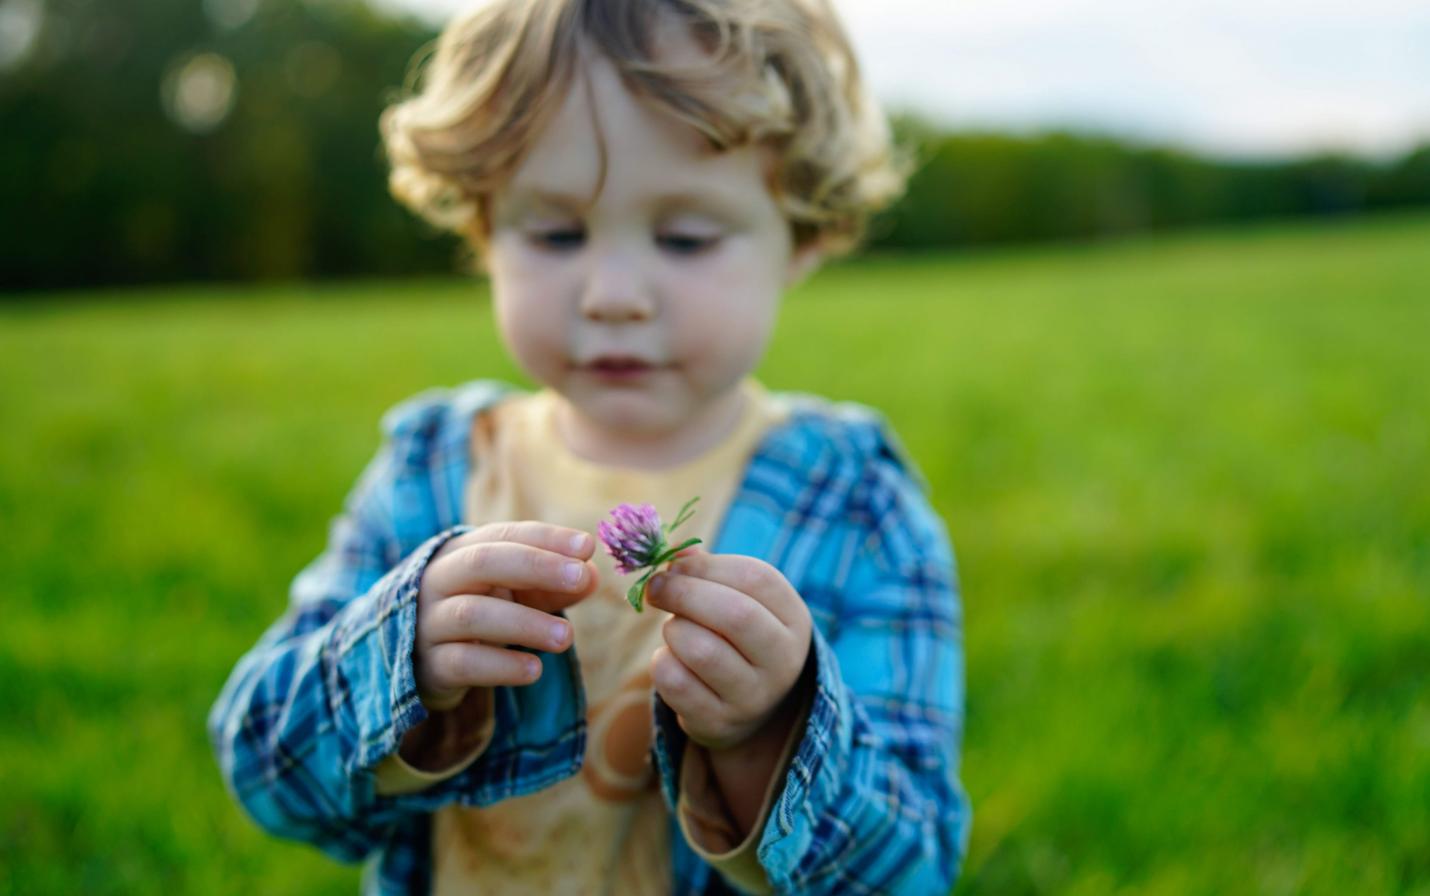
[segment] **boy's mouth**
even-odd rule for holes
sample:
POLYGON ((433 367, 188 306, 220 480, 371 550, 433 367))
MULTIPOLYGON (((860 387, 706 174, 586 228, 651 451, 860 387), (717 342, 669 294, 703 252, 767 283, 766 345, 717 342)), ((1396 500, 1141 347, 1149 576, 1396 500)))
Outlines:
POLYGON ((634 356, 609 355, 598 357, 588 362, 578 365, 583 370, 605 379, 633 379, 665 367, 634 356))
POLYGON ((597 357, 582 366, 595 371, 616 373, 648 370, 656 368, 658 365, 634 356, 609 355, 597 357))

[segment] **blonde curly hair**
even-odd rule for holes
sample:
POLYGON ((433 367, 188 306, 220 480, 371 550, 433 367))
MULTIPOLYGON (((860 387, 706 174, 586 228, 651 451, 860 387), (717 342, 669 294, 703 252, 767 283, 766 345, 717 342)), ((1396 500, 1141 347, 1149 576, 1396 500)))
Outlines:
POLYGON ((789 222, 795 247, 818 243, 826 257, 852 250, 861 238, 868 218, 903 192, 909 164, 891 141, 888 121, 864 86, 851 45, 828 0, 491 0, 448 24, 430 54, 418 54, 407 96, 384 110, 379 123, 390 165, 389 189, 399 201, 438 228, 460 233, 481 253, 488 241, 490 199, 520 165, 524 153, 566 94, 584 51, 596 51, 613 64, 628 89, 697 129, 717 152, 757 144, 771 149, 770 191, 789 222), (658 48, 660 24, 683 26, 704 53, 699 61, 664 59, 658 48))

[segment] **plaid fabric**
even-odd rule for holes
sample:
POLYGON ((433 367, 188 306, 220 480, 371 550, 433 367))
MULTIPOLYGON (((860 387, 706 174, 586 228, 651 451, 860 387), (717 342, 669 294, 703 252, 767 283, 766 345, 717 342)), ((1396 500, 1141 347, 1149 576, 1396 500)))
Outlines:
MULTIPOLYGON (((787 395, 796 404, 792 417, 765 436, 747 470, 711 550, 759 556, 779 568, 807 601, 815 624, 813 663, 817 688, 807 727, 757 850, 759 858, 778 892, 939 894, 951 888, 965 849, 971 811, 957 779, 964 695, 960 611, 954 561, 944 528, 926 501, 923 485, 881 419, 867 408, 787 395)), ((332 524, 328 546, 293 582, 289 609, 239 662, 209 715, 209 731, 228 789, 258 824, 278 836, 305 841, 344 862, 369 861, 362 880, 365 893, 418 894, 430 890, 430 812, 452 802, 478 807, 540 789, 578 772, 584 752, 586 707, 573 654, 541 654, 544 675, 530 687, 497 689, 495 739, 478 761, 458 775, 414 795, 377 796, 372 770, 424 716, 412 670, 417 588, 425 565, 443 542, 459 532, 472 417, 508 392, 502 384, 476 382, 449 390, 431 390, 400 404, 383 417, 384 441, 332 524)), ((729 892, 729 887, 683 840, 673 816, 684 737, 670 710, 656 697, 656 759, 671 820, 675 894, 729 892)))

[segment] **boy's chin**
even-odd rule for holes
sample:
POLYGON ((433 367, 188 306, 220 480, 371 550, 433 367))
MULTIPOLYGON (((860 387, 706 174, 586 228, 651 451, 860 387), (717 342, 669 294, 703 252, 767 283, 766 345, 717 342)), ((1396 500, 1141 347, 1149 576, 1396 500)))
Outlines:
POLYGON ((603 431, 608 437, 650 442, 689 434, 691 426, 698 429, 709 427, 712 417, 724 418, 732 408, 729 402, 737 395, 740 380, 717 392, 703 392, 674 377, 666 376, 637 388, 595 386, 585 381, 567 381, 554 388, 568 408, 583 424, 603 431))
POLYGON ((566 397, 572 409, 588 424, 609 432, 636 439, 657 439, 677 431, 684 421, 684 415, 652 396, 636 394, 566 397))

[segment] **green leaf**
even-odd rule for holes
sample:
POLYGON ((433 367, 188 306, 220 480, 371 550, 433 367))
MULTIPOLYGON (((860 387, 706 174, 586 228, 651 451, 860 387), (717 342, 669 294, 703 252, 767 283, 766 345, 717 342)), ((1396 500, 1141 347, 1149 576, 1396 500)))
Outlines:
POLYGON ((696 537, 688 539, 676 547, 668 547, 650 562, 651 572, 653 573, 657 567, 661 564, 671 560, 681 551, 687 548, 702 542, 702 539, 696 537))
POLYGON ((667 534, 673 533, 674 529, 688 520, 693 514, 692 506, 700 500, 699 495, 689 500, 681 507, 674 520, 668 526, 664 527, 667 534))
POLYGON ((628 589, 627 596, 627 600, 637 612, 643 612, 643 604, 644 588, 646 583, 656 571, 653 565, 628 589))

